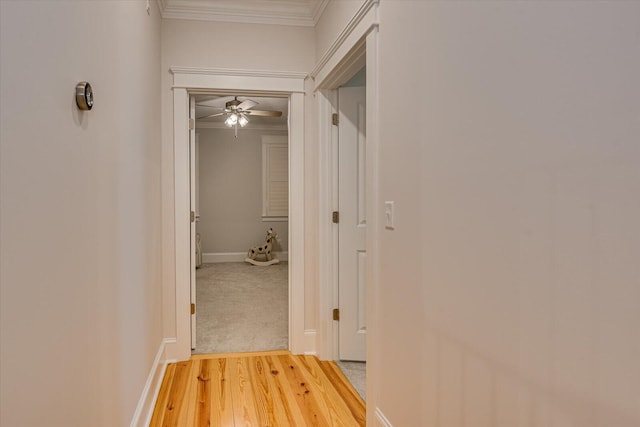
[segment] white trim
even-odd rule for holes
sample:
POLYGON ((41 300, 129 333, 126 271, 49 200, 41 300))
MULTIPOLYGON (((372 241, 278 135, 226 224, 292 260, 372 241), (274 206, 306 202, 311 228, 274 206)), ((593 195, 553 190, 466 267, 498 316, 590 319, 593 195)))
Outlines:
POLYGON ((224 76, 241 76, 250 77, 269 78, 274 77, 288 79, 305 79, 309 74, 301 72, 270 70, 238 69, 212 68, 190 67, 174 66, 169 69, 174 75, 179 74, 197 74, 209 76, 213 75, 224 76))
MULTIPOLYGON (((336 39, 323 55, 310 75, 317 83, 322 83, 325 78, 334 70, 338 62, 342 60, 353 47, 357 41, 361 40, 364 35, 369 31, 372 26, 377 26, 377 7, 379 0, 365 0, 357 11, 336 39), (373 14, 369 12, 373 10, 373 14)), ((316 88, 322 87, 318 84, 316 88)), ((331 88, 325 85, 324 88, 331 88)))
POLYGON ((169 68, 173 76, 173 88, 187 88, 196 93, 198 89, 206 90, 235 91, 251 92, 277 94, 304 93, 304 79, 308 76, 307 73, 280 71, 270 71, 239 69, 213 69, 189 67, 174 67, 169 68))
MULTIPOLYGON (((367 203, 366 207, 367 215, 367 240, 366 249, 369 260, 367 264, 367 294, 366 298, 367 316, 367 374, 366 391, 369 402, 374 408, 376 404, 377 374, 379 370, 379 362, 376 356, 378 352, 378 325, 380 320, 378 316, 379 296, 379 276, 380 254, 379 248, 381 229, 380 173, 379 162, 380 143, 379 120, 379 59, 378 55, 379 39, 378 27, 367 34, 366 45, 366 64, 367 68, 366 89, 367 109, 366 113, 367 143, 366 161, 367 203)), ((369 422, 373 421, 369 411, 367 418, 369 422)))
POLYGON ((191 354, 190 331, 190 286, 190 218, 189 161, 189 130, 188 126, 189 106, 189 94, 186 88, 177 88, 173 89, 174 101, 173 109, 174 113, 174 235, 175 239, 174 250, 175 272, 175 325, 176 339, 173 345, 168 346, 167 351, 171 358, 179 360, 188 360, 191 354))
MULTIPOLYGON (((332 309, 338 307, 338 227, 328 215, 319 215, 318 267, 319 281, 319 316, 318 320, 320 332, 318 343, 319 358, 323 360, 338 360, 338 323, 332 319, 332 309)), ((318 129, 319 147, 319 192, 318 211, 328 213, 338 209, 337 176, 337 161, 338 153, 337 140, 338 132, 337 127, 332 125, 329 119, 336 111, 337 94, 336 90, 321 90, 316 94, 319 124, 318 129)))
POLYGON ((384 427, 393 427, 391 423, 385 416, 382 412, 379 407, 376 407, 374 415, 375 415, 375 418, 377 426, 384 427))
MULTIPOLYGON (((240 262, 244 262, 247 256, 247 252, 233 252, 229 253, 202 253, 203 263, 219 263, 240 262)), ((281 252, 273 252, 274 256, 281 261, 288 261, 288 251, 281 252)))
POLYGON ((132 427, 141 427, 149 425, 152 417, 159 392, 164 376, 166 370, 167 362, 165 358, 165 352, 166 344, 175 341, 172 339, 163 339, 160 344, 147 379, 130 425, 132 427))
POLYGON ((316 350, 317 346, 316 341, 317 335, 317 331, 314 329, 305 329, 304 332, 304 341, 303 350, 302 354, 309 355, 318 355, 316 350))
MULTIPOLYGON (((290 255, 289 270, 289 296, 290 300, 289 321, 289 329, 290 351, 294 354, 301 354, 311 349, 305 347, 304 331, 305 317, 305 262, 304 258, 305 248, 305 211, 304 186, 305 182, 304 153, 304 93, 292 93, 289 102, 289 121, 290 125, 289 138, 289 237, 288 251, 290 255)), ((311 348, 315 351, 315 347, 311 348)))
POLYGON ((246 76, 236 75, 226 75, 230 70, 171 67, 174 78, 173 96, 174 146, 174 188, 175 242, 173 255, 175 263, 175 324, 176 338, 175 343, 167 348, 168 357, 179 360, 188 360, 191 354, 190 341, 190 313, 189 309, 190 293, 189 279, 190 273, 189 228, 189 198, 188 107, 189 95, 195 93, 225 93, 238 91, 289 97, 289 245, 289 350, 294 354, 301 354, 305 351, 315 351, 315 347, 305 349, 304 321, 305 273, 304 250, 305 244, 304 219, 304 131, 305 99, 303 74, 297 73, 298 78, 290 77, 291 73, 266 72, 264 76, 260 71, 243 71, 246 76))
POLYGON ((166 0, 157 0, 162 18, 167 19, 180 19, 206 21, 282 25, 311 27, 315 26, 324 9, 328 0, 322 0, 318 3, 294 1, 266 2, 240 2, 233 0, 220 0, 207 2, 190 0, 183 0, 170 2, 166 0))
POLYGON ((314 26, 317 24, 330 0, 320 0, 317 4, 317 6, 313 12, 313 16, 314 26))
POLYGON ((333 72, 328 76, 319 76, 317 87, 330 88, 334 88, 342 86, 346 83, 359 71, 366 65, 366 54, 365 41, 364 38, 356 43, 343 59, 341 62, 336 65, 333 72))
POLYGON ((270 216, 261 216, 262 222, 284 222, 288 221, 288 217, 270 216))

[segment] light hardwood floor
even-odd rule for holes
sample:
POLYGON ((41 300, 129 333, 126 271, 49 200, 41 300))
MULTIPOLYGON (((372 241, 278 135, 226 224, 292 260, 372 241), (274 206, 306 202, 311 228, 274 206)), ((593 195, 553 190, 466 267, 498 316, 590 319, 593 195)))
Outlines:
POLYGON ((188 361, 168 365, 150 426, 244 426, 365 426, 365 404, 334 362, 321 362, 314 356, 295 356, 286 351, 243 353, 227 355, 195 355, 188 361))

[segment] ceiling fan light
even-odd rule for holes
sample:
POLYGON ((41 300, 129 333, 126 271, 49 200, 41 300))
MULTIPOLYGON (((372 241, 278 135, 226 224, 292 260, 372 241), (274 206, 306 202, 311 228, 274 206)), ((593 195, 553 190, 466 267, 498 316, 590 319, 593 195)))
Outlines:
POLYGON ((225 121, 225 125, 229 127, 231 127, 235 125, 238 121, 238 116, 234 113, 233 113, 229 115, 225 121))
POLYGON ((242 113, 238 119, 238 123, 241 127, 245 127, 248 123, 249 121, 245 115, 243 114, 242 113))

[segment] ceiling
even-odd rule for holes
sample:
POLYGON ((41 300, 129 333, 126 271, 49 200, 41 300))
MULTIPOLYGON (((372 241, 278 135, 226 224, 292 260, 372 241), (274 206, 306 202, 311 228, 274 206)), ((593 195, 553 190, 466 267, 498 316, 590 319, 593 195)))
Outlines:
MULTIPOLYGON (((263 110, 282 111, 282 117, 248 116, 249 122, 245 129, 258 128, 263 129, 267 128, 280 129, 287 129, 288 117, 288 98, 283 98, 252 96, 237 96, 239 101, 250 99, 259 103, 251 109, 258 110, 263 110)), ((224 115, 213 117, 203 118, 205 116, 222 112, 225 106, 226 102, 233 100, 234 96, 218 95, 196 95, 196 127, 225 128, 224 122, 226 118, 224 115)))
POLYGON ((232 22, 287 25, 300 26, 315 26, 329 0, 157 0, 163 18, 172 19, 183 19, 232 22))

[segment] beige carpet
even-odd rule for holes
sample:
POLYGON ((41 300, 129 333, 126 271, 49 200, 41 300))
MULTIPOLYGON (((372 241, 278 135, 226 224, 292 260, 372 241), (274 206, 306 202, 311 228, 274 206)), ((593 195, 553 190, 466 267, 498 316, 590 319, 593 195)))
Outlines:
POLYGON ((196 291, 197 314, 196 319, 196 347, 193 354, 224 353, 288 349, 288 263, 283 262, 270 266, 254 266, 247 263, 227 263, 205 264, 197 270, 196 291))

